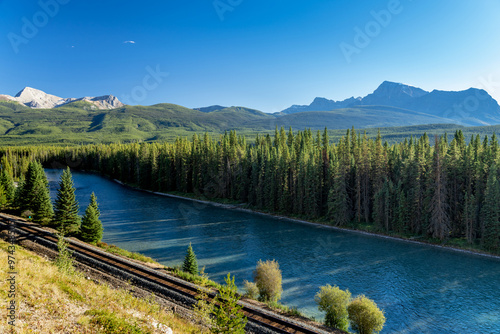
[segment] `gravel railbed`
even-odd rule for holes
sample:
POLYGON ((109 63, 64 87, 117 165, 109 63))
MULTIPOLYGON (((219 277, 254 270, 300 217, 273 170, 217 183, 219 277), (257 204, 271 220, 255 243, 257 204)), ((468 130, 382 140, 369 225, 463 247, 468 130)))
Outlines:
MULTIPOLYGON (((72 252, 73 258, 78 262, 83 264, 83 267, 88 266, 89 270, 99 271, 125 282, 154 293, 156 298, 166 298, 171 309, 176 312, 193 320, 192 312, 189 311, 196 302, 194 298, 188 297, 152 282, 134 275, 125 271, 101 262, 78 252, 72 252), (171 306, 173 302, 175 306, 171 306)), ((97 252, 120 261, 123 261, 140 268, 152 272, 155 274, 180 283, 185 284, 197 289, 197 285, 178 278, 150 268, 144 265, 104 251, 99 248, 77 240, 66 238, 66 240, 77 245, 85 247, 91 247, 97 252)), ((25 242, 29 240, 35 244, 53 251, 57 254, 57 244, 19 229, 15 228, 15 231, 18 236, 18 240, 25 242)), ((251 304, 241 301, 243 305, 256 309, 262 312, 313 330, 320 334, 333 332, 324 331, 319 329, 291 319, 273 312, 268 311, 251 304)), ((246 328, 246 333, 265 334, 273 334, 277 332, 262 326, 249 319, 246 328)), ((48 231, 35 225, 28 223, 23 224, 46 233, 48 231)), ((7 223, 0 222, 4 226, 0 230, 5 230, 9 228, 7 223)), ((18 218, 16 217, 10 217, 6 215, 0 214, 0 217, 11 218, 18 218)), ((29 248, 40 251, 37 246, 29 248)))

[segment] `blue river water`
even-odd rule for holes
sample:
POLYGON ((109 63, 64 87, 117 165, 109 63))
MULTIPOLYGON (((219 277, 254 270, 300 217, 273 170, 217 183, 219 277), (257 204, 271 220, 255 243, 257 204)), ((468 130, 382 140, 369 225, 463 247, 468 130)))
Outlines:
MULTIPOLYGON (((169 198, 131 189, 94 174, 74 172, 73 176, 82 214, 93 190, 97 194, 104 230, 104 241, 131 251, 140 252, 168 266, 179 265, 183 260, 187 247, 191 243, 197 255, 200 268, 204 266, 211 279, 221 282, 228 272, 235 275, 238 286, 242 287, 244 280, 252 281, 252 272, 259 260, 278 260, 283 276, 283 288, 282 303, 297 307, 304 313, 317 319, 323 318, 313 299, 320 287, 326 284, 337 285, 343 289, 349 289, 353 295, 363 294, 374 300, 384 310, 387 320, 383 333, 500 333, 500 260, 429 246, 336 230, 202 204, 186 200, 169 198)), ((55 197, 61 170, 46 170, 53 200, 55 197)))

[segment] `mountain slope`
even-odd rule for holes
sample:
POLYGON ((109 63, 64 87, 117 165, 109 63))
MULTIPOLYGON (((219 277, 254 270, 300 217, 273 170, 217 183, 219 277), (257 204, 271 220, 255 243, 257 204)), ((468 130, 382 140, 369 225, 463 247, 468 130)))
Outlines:
POLYGON ((384 81, 374 92, 362 98, 350 98, 343 101, 335 101, 317 97, 310 105, 299 106, 295 105, 282 111, 280 114, 289 114, 307 111, 328 111, 346 108, 353 108, 363 106, 382 106, 378 109, 389 107, 395 107, 448 119, 454 123, 469 126, 500 124, 500 105, 486 91, 473 88, 462 91, 436 91, 428 92, 419 88, 399 83, 384 81))
POLYGON ((53 109, 32 109, 11 101, 0 102, 0 135, 3 142, 34 143, 42 142, 59 143, 75 142, 79 143, 157 140, 172 139, 178 136, 191 136, 195 133, 206 132, 214 134, 238 128, 253 121, 261 120, 274 119, 271 115, 254 110, 241 107, 233 107, 207 113, 172 104, 159 104, 151 106, 125 106, 109 110, 96 110, 92 108, 93 104, 88 101, 78 100, 53 109))
POLYGON ((273 129, 277 126, 286 128, 301 129, 309 128, 314 129, 323 129, 326 127, 329 129, 347 129, 353 126, 357 128, 389 127, 394 126, 404 126, 424 124, 453 123, 453 120, 436 116, 399 108, 392 107, 370 106, 363 106, 361 107, 356 107, 340 109, 329 111, 312 111, 295 113, 277 117, 272 120, 259 120, 248 124, 248 126, 261 127, 268 129, 273 129))

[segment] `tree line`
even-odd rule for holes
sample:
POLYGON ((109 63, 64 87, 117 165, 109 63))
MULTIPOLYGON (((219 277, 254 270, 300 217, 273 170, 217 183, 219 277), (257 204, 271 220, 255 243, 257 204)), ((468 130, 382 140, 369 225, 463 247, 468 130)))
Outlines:
POLYGON ((255 209, 327 222, 335 226, 361 228, 397 235, 429 238, 436 240, 462 239, 466 243, 491 252, 499 252, 500 228, 500 190, 498 166, 499 148, 496 136, 480 138, 477 134, 467 142, 461 130, 456 131, 450 142, 447 135, 430 139, 426 134, 418 138, 409 138, 400 143, 390 145, 382 141, 380 134, 374 140, 352 128, 336 143, 330 143, 327 130, 314 133, 310 130, 294 132, 276 128, 274 136, 257 136, 251 143, 232 130, 215 139, 208 135, 194 135, 191 140, 179 138, 173 143, 146 143, 91 145, 64 148, 50 147, 5 148, 1 150, 3 167, 4 157, 10 157, 12 174, 20 174, 25 165, 20 157, 41 160, 47 167, 68 164, 76 168, 96 171, 129 184, 151 191, 192 193, 210 199, 221 198, 246 203, 255 209))
POLYGON ((26 166, 26 171, 20 170, 17 185, 14 184, 13 170, 2 165, 2 170, 0 174, 0 209, 20 215, 37 223, 57 229, 61 235, 75 236, 86 242, 95 244, 101 241, 103 232, 102 224, 99 219, 100 211, 98 207, 97 198, 93 192, 90 197, 90 202, 85 211, 84 217, 79 217, 79 206, 77 201, 71 172, 69 167, 62 173, 56 199, 53 205, 51 200, 48 181, 41 163, 35 160, 20 165, 26 166))

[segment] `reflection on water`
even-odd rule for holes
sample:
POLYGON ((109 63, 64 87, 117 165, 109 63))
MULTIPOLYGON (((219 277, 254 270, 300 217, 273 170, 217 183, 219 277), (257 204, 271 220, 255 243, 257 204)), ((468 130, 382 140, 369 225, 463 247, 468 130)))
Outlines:
MULTIPOLYGON (((126 188, 100 176, 75 172, 73 176, 82 213, 87 205, 92 191, 96 193, 101 208, 105 242, 150 256, 169 266, 181 264, 189 242, 193 245, 200 267, 204 266, 212 279, 221 282, 228 271, 236 275, 237 285, 242 286, 243 280, 252 280, 252 272, 258 260, 277 259, 283 272, 283 303, 296 306, 306 314, 321 318, 314 302, 314 296, 321 285, 334 284, 343 289, 348 288, 354 295, 362 293, 375 300, 385 311, 387 322, 383 333, 500 333, 500 261, 441 249, 317 227, 246 213, 233 211, 183 200, 168 198, 126 188)), ((47 170, 53 199, 61 171, 47 170)))

